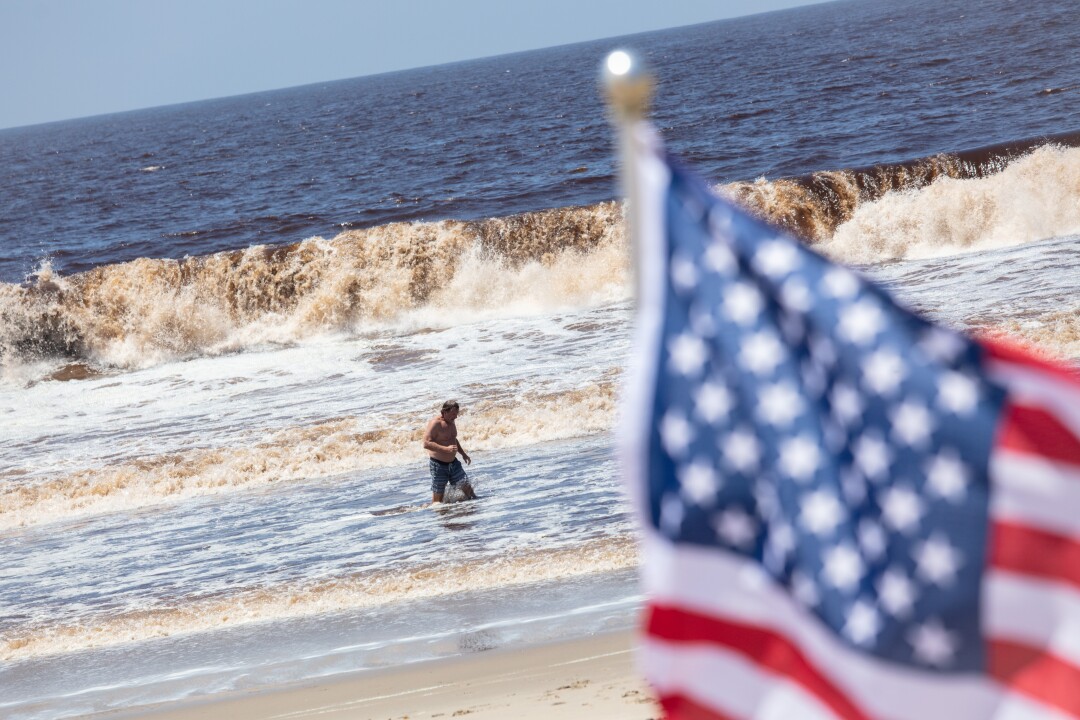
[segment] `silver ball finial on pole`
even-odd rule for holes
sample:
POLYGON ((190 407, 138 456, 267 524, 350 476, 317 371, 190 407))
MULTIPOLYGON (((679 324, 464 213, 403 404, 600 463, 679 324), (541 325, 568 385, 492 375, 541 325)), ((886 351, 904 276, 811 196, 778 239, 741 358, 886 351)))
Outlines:
POLYGON ((612 52, 605 59, 602 70, 603 82, 609 106, 619 121, 630 121, 642 119, 648 111, 654 84, 652 77, 638 57, 628 51, 619 49, 612 52))

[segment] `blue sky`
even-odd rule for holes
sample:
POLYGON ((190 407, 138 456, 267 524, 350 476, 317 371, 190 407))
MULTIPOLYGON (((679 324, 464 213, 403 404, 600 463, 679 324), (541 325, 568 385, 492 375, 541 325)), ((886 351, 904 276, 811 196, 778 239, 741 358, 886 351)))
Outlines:
POLYGON ((810 4, 813 0, 398 0, 0 0, 0 128, 232 95, 456 61, 701 22, 810 4))

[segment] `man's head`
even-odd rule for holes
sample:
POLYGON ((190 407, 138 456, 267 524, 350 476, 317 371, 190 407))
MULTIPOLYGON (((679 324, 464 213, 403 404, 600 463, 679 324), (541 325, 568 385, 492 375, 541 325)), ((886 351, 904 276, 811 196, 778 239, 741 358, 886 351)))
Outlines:
POLYGON ((460 411, 459 405, 456 400, 447 400, 442 404, 441 411, 441 415, 445 418, 451 420, 457 417, 460 411))

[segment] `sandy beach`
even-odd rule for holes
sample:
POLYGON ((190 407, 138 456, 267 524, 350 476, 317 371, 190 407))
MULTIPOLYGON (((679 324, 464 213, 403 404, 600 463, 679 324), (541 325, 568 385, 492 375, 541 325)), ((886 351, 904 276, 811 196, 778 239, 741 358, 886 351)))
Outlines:
POLYGON ((549 645, 493 650, 477 654, 341 676, 322 681, 225 695, 98 716, 112 719, 183 720, 213 718, 298 720, 304 718, 367 720, 467 717, 471 720, 575 718, 637 720, 659 718, 661 714, 646 683, 634 672, 632 633, 615 633, 549 645))

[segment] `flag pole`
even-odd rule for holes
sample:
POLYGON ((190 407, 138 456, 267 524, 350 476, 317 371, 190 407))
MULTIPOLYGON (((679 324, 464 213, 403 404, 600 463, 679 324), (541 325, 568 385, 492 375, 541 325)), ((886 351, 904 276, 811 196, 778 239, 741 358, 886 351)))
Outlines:
POLYGON ((620 184, 623 195, 626 199, 626 228, 629 239, 633 280, 633 296, 635 304, 640 300, 641 274, 639 264, 641 222, 640 218, 639 171, 636 165, 633 143, 635 126, 644 119, 649 109, 654 83, 651 75, 635 55, 625 50, 615 50, 605 58, 602 71, 605 95, 611 118, 617 133, 620 161, 620 184))

